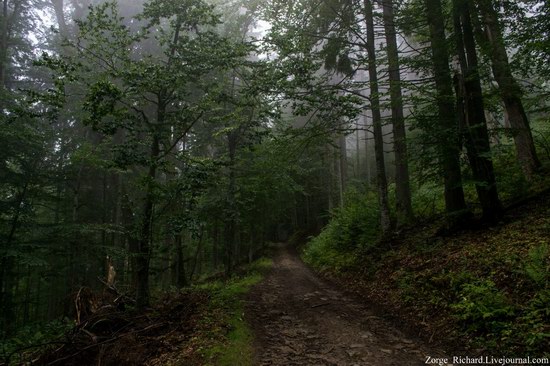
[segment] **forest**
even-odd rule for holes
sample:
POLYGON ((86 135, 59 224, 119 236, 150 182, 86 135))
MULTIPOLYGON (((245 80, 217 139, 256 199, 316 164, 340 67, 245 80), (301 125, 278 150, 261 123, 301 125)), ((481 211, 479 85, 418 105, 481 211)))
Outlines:
POLYGON ((396 365, 509 364, 550 363, 550 2, 541 0, 1 0, 0 35, 0 365, 396 365))

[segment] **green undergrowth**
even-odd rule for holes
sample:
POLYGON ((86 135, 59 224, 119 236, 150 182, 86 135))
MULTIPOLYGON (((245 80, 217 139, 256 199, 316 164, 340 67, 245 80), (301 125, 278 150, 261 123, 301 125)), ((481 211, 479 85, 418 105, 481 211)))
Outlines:
POLYGON ((28 325, 20 329, 12 336, 8 338, 0 340, 0 366, 4 363, 9 364, 15 364, 22 359, 25 352, 31 353, 42 348, 52 347, 59 344, 58 340, 75 325, 67 317, 49 322, 45 324, 34 324, 28 325))
POLYGON ((262 258, 247 265, 237 267, 232 278, 211 281, 189 288, 167 292, 159 296, 149 309, 142 312, 118 309, 111 306, 103 313, 97 313, 77 326, 69 320, 51 322, 47 325, 23 328, 11 338, 0 340, 0 365, 30 364, 37 360, 37 364, 52 364, 64 359, 70 364, 114 364, 118 363, 129 364, 160 364, 170 366, 206 366, 251 365, 253 356, 252 333, 244 319, 243 297, 256 283, 260 282, 272 263, 270 259, 262 258), (87 335, 103 336, 104 348, 95 347, 96 341, 87 335), (60 344, 77 344, 62 348, 60 344), (106 324, 99 328, 92 328, 100 324, 106 324), (149 329, 157 329, 149 333, 145 331, 149 329), (91 325, 89 330, 83 327, 91 325))
POLYGON ((302 257, 305 262, 320 270, 344 270, 354 266, 359 252, 370 249, 377 242, 378 234, 378 212, 375 194, 371 192, 363 194, 353 190, 346 193, 346 200, 347 204, 334 212, 330 222, 319 235, 311 239, 304 251, 302 257))
POLYGON ((252 345, 253 337, 250 329, 244 319, 244 311, 243 296, 256 284, 261 281, 264 275, 271 267, 272 261, 266 258, 261 258, 242 269, 239 274, 226 281, 216 281, 203 284, 197 288, 209 292, 210 300, 206 312, 200 321, 202 331, 197 334, 195 340, 204 360, 204 365, 229 366, 238 365, 243 366, 252 365, 253 357, 253 350, 252 345))
POLYGON ((396 239, 384 242, 377 240, 376 232, 370 225, 376 222, 376 211, 371 207, 372 199, 367 197, 362 201, 354 202, 337 212, 323 232, 308 243, 302 254, 303 260, 317 270, 328 272, 413 327, 423 328, 425 334, 451 344, 461 343, 464 347, 487 352, 499 352, 506 355, 548 356, 550 348, 550 193, 545 191, 507 212, 505 220, 496 226, 460 232, 446 237, 436 236, 440 220, 404 230, 396 239))

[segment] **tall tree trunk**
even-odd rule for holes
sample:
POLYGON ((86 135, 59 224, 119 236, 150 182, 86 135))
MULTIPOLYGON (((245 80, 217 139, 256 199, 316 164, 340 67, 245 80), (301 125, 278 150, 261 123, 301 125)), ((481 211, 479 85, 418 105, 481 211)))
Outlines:
POLYGON ((304 205, 305 211, 305 228, 309 230, 311 227, 310 208, 310 201, 309 196, 308 194, 304 192, 303 195, 305 203, 304 205))
POLYGON ((175 272, 175 282, 176 286, 180 289, 188 285, 187 278, 185 267, 185 261, 183 249, 183 238, 181 233, 178 233, 175 237, 176 260, 175 267, 176 271, 175 272))
POLYGON ((348 167, 347 154, 346 135, 340 135, 338 143, 339 149, 340 171, 340 177, 339 175, 341 190, 341 202, 343 205, 343 193, 346 189, 348 178, 348 167))
POLYGON ((357 119, 355 123, 355 130, 356 128, 355 135, 356 141, 355 152, 356 156, 355 157, 355 166, 354 177, 355 179, 359 179, 361 175, 360 173, 361 169, 360 144, 360 134, 359 119, 357 119))
POLYGON ((453 0, 453 18, 458 58, 463 78, 459 74, 456 78, 458 102, 463 101, 458 106, 458 112, 462 119, 462 123, 465 135, 465 142, 468 156, 475 180, 477 194, 483 210, 483 218, 488 221, 494 221, 498 219, 503 211, 498 195, 492 160, 489 156, 491 152, 484 106, 481 83, 478 67, 477 53, 472 28, 469 8, 465 0, 453 0))
POLYGON ((68 37, 67 26, 65 19, 64 6, 64 0, 51 0, 54 10, 60 33, 62 37, 68 37))
POLYGON ((365 46, 367 51, 368 57, 369 85, 375 147, 378 199, 380 215, 380 224, 383 236, 390 230, 391 224, 387 185, 387 179, 385 170, 384 153, 384 147, 380 107, 378 81, 376 61, 374 24, 373 11, 373 5, 371 0, 364 0, 364 7, 367 37, 367 43, 365 46))
POLYGON ((434 129, 439 145, 441 162, 444 178, 446 210, 450 226, 454 226, 459 224, 470 215, 465 202, 459 159, 460 146, 456 110, 453 101, 453 87, 449 65, 449 53, 446 40, 444 19, 440 0, 425 0, 426 14, 430 32, 433 68, 436 89, 439 125, 434 129))
MULTIPOLYGON (((14 298, 14 287, 16 283, 15 264, 15 259, 11 256, 3 256, 1 261, 0 276, 0 308, 2 318, 2 322, 3 329, 1 334, 12 334, 15 330, 15 310, 13 298, 14 298)), ((20 192, 19 191, 14 202, 14 214, 11 220, 10 227, 7 238, 1 247, 5 251, 9 251, 16 237, 16 233, 19 226, 24 202, 27 197, 28 190, 32 176, 28 176, 20 192)), ((33 165, 33 171, 35 166, 33 165)))
MULTIPOLYGON (((156 179, 157 163, 157 159, 160 153, 159 140, 156 132, 153 132, 150 155, 150 164, 147 176, 147 185, 143 205, 143 209, 141 227, 141 233, 138 244, 138 252, 136 258, 136 277, 137 281, 136 288, 136 304, 138 309, 142 309, 149 305, 150 296, 149 295, 149 283, 150 247, 152 236, 152 225, 154 194, 154 187, 156 179)), ((158 118, 159 123, 164 118, 158 118)))
POLYGON ((229 208, 231 211, 225 221, 225 270, 227 277, 232 274, 234 258, 236 231, 236 225, 235 198, 236 180, 234 167, 237 144, 237 137, 234 132, 228 133, 229 166, 228 196, 230 200, 229 208))
POLYGON ((214 270, 216 270, 218 266, 218 257, 219 259, 218 252, 219 231, 218 223, 218 219, 216 218, 214 219, 213 228, 213 232, 212 236, 213 244, 213 266, 214 270))
POLYGON ((23 316, 22 323, 24 324, 28 324, 30 319, 31 307, 30 309, 31 297, 32 293, 31 290, 32 274, 30 266, 27 266, 26 277, 25 291, 25 295, 23 303, 23 316))
POLYGON ((484 38, 487 48, 487 53, 491 60, 493 74, 499 87, 500 95, 506 110, 513 135, 516 148, 517 157, 527 179, 531 180, 541 165, 537 155, 527 115, 524 108, 521 98, 522 92, 512 73, 502 34, 502 27, 499 23, 499 15, 492 0, 476 0, 478 7, 484 26, 484 31, 479 32, 479 35, 484 38))
POLYGON ((337 147, 333 149, 333 160, 335 176, 335 181, 337 190, 338 202, 338 206, 339 208, 343 207, 344 201, 344 194, 342 166, 342 162, 340 149, 339 145, 340 141, 338 137, 337 142, 337 147))
POLYGON ((0 35, 0 112, 3 108, 4 104, 3 100, 4 96, 2 95, 6 88, 6 71, 8 64, 8 42, 9 38, 8 27, 8 0, 2 0, 2 26, 0 30, 1 34, 0 35))
POLYGON ((331 146, 325 143, 324 152, 324 157, 327 162, 323 165, 328 166, 328 170, 327 174, 325 174, 324 178, 325 182, 324 183, 327 190, 327 199, 328 211, 331 213, 334 207, 333 192, 333 181, 334 171, 333 158, 331 152, 331 146))
POLYGON ((368 183, 369 187, 372 181, 371 160, 371 150, 369 140, 369 132, 367 129, 368 118, 366 114, 363 117, 365 121, 365 126, 364 137, 365 141, 364 145, 365 149, 365 174, 367 185, 368 183))
POLYGON ((398 225, 405 224, 412 221, 413 216, 407 150, 405 123, 403 107, 403 100, 400 76, 400 68, 395 26, 395 19, 393 9, 393 0, 382 0, 385 35, 387 45, 388 65, 388 69, 390 88, 390 93, 395 155, 395 162, 396 170, 395 174, 396 188, 396 212, 398 225))
POLYGON ((200 257, 202 249, 202 247, 203 229, 201 227, 201 230, 198 241, 196 250, 193 261, 193 265, 191 269, 191 271, 189 275, 189 282, 191 282, 192 284, 193 278, 193 277, 198 266, 199 270, 199 275, 200 273, 200 257))

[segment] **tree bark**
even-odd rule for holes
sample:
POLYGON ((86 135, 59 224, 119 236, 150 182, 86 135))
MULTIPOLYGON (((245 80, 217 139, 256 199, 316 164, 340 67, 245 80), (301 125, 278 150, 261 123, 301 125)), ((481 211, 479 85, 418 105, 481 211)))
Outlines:
MULTIPOLYGON (((8 0, 2 0, 2 25, 0 37, 0 93, 3 93, 6 88, 6 70, 8 62, 8 42, 9 38, 8 29, 8 0)), ((2 100, 5 97, 0 94, 0 112, 2 109, 4 104, 2 100)))
POLYGON ((214 270, 216 270, 218 266, 218 257, 219 259, 218 252, 219 231, 218 223, 218 219, 216 218, 214 219, 213 228, 213 232, 212 236, 213 244, 213 266, 214 270))
POLYGON ((413 214, 410 185, 404 113, 403 108, 403 100, 400 76, 400 68, 395 26, 395 20, 392 0, 382 0, 385 35, 387 45, 388 67, 388 71, 390 87, 390 95, 392 115, 392 121, 394 141, 395 159, 396 173, 395 171, 396 191, 396 207, 397 225, 405 224, 413 220, 413 214))
POLYGON ((369 85, 374 137, 377 180, 378 199, 380 216, 380 223, 382 235, 388 234, 391 224, 387 185, 387 179, 385 170, 383 138, 380 107, 378 81, 376 61, 375 44, 373 5, 371 0, 364 0, 364 7, 367 37, 365 46, 368 58, 369 85))
POLYGON ((66 20, 65 21, 64 4, 64 0, 51 0, 54 10, 60 33, 62 37, 66 37, 68 36, 66 20))
POLYGON ((176 287, 180 289, 188 285, 185 267, 185 261, 183 249, 183 241, 182 234, 178 233, 175 237, 176 257, 175 270, 176 268, 175 275, 175 281, 176 287))
POLYGON ((500 95, 506 109, 516 148, 517 158, 524 173, 527 179, 531 180, 539 169, 541 165, 537 155, 527 115, 524 108, 521 98, 522 92, 512 73, 507 54, 504 42, 498 13, 491 0, 476 0, 484 27, 484 31, 478 33, 484 40, 486 44, 486 50, 491 60, 493 74, 499 87, 500 95))
POLYGON ((340 135, 338 140, 339 152, 340 168, 340 172, 339 180, 340 178, 341 196, 341 206, 344 202, 344 198, 343 196, 347 186, 348 176, 348 168, 347 151, 346 136, 344 135, 340 135))
POLYGON ((455 78, 457 92, 458 112, 462 123, 467 153, 474 176, 477 194, 482 207, 484 220, 494 222, 502 215, 502 207, 498 195, 492 160, 490 156, 491 152, 484 106, 480 76, 479 75, 477 54, 468 5, 464 0, 453 0, 453 18, 458 58, 463 77, 459 75, 455 78))
POLYGON ((344 204, 344 191, 343 182, 342 163, 340 147, 340 139, 338 138, 336 142, 337 146, 333 148, 333 164, 335 175, 335 180, 337 192, 338 201, 338 208, 342 208, 344 204))
POLYGON ((326 194, 327 192, 327 205, 329 214, 334 209, 333 190, 333 180, 334 172, 333 157, 331 153, 331 146, 325 143, 324 152, 324 156, 327 160, 326 165, 328 165, 328 169, 327 173, 324 178, 325 182, 324 183, 327 189, 326 194))
POLYGON ((234 131, 228 134, 229 166, 228 196, 230 200, 230 207, 228 207, 231 211, 226 219, 225 226, 225 272, 228 277, 232 274, 234 258, 236 230, 236 221, 234 209, 235 209, 235 198, 236 180, 234 168, 237 145, 237 137, 234 131))
MULTIPOLYGON (((152 138, 150 157, 151 160, 147 177, 148 178, 145 196, 143 204, 143 209, 141 227, 141 233, 138 244, 138 252, 136 258, 136 277, 137 281, 136 294, 136 305, 138 309, 142 309, 148 306, 150 298, 149 293, 149 276, 150 254, 150 244, 152 237, 152 225, 154 194, 154 187, 156 179, 157 163, 157 159, 160 153, 159 140, 155 131, 152 138)), ((158 118, 159 122, 164 119, 158 118)))
POLYGON ((450 226, 460 225, 470 214, 465 202, 459 158, 460 146, 455 106, 453 102, 453 87, 449 65, 449 53, 446 41, 444 20, 440 0, 425 0, 427 20, 429 25, 433 67, 433 71, 437 95, 437 104, 439 124, 434 129, 439 145, 441 165, 444 176, 444 191, 446 210, 450 226))
POLYGON ((199 268, 199 275, 200 273, 200 256, 202 249, 203 228, 201 231, 197 245, 196 251, 194 256, 193 265, 191 269, 191 271, 189 275, 189 282, 191 282, 192 284, 193 278, 193 277, 198 266, 199 268))

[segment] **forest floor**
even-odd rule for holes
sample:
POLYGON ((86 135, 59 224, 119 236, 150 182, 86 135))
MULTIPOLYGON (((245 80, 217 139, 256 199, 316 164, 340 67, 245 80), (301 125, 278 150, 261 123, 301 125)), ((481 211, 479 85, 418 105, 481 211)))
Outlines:
POLYGON ((309 268, 304 265, 292 248, 281 244, 274 257, 273 268, 266 278, 252 289, 248 295, 245 310, 246 316, 255 336, 255 363, 261 365, 418 365, 424 364, 427 356, 437 357, 443 353, 417 340, 409 338, 394 326, 375 314, 363 303, 352 295, 345 293, 336 286, 316 276, 309 268))
POLYGON ((286 366, 343 365, 424 365, 428 356, 438 360, 466 351, 472 356, 487 354, 550 356, 550 244, 550 191, 545 191, 508 210, 502 222, 495 226, 466 230, 444 237, 437 235, 437 223, 419 226, 375 251, 351 253, 356 259, 353 267, 338 271, 332 268, 316 268, 316 272, 302 262, 295 248, 289 244, 277 244, 270 249, 272 260, 264 258, 242 267, 232 278, 212 280, 182 291, 167 293, 157 299, 151 308, 144 312, 125 310, 113 305, 108 292, 96 293, 81 288, 73 301, 81 320, 61 338, 48 343, 47 350, 35 352, 27 347, 7 357, 3 364, 24 364, 25 357, 40 365, 149 365, 224 366, 277 365, 286 366))
MULTIPOLYGON (((490 226, 478 225, 459 231, 443 235, 439 231, 443 223, 442 218, 417 223, 391 240, 350 252, 343 258, 353 258, 351 262, 342 264, 337 262, 336 250, 310 251, 311 243, 304 248, 303 258, 323 278, 327 278, 338 287, 354 293, 369 305, 369 309, 389 320, 393 324, 399 324, 399 329, 422 339, 430 345, 457 354, 475 356, 498 354, 521 357, 526 355, 550 357, 550 190, 543 189, 508 206, 504 216, 498 224, 490 226), (324 253, 329 253, 321 262, 316 259, 324 253)), ((330 244, 336 240, 329 238, 330 244)))

